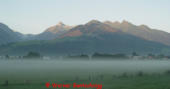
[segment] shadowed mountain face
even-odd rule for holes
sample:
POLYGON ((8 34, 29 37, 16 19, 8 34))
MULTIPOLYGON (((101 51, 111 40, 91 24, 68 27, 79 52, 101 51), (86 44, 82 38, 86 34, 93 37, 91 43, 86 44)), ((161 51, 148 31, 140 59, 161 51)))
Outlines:
POLYGON ((166 54, 170 52, 170 47, 167 46, 162 44, 145 40, 131 35, 120 32, 114 32, 116 33, 111 33, 101 34, 97 36, 89 36, 87 35, 70 37, 66 37, 59 39, 48 41, 32 41, 22 42, 10 44, 3 46, 0 47, 0 54, 3 55, 7 54, 14 55, 23 55, 30 51, 34 51, 39 52, 43 55, 49 55, 53 56, 56 55, 60 55, 87 54, 91 54, 96 52, 101 53, 123 53, 130 54, 135 51, 136 52, 142 54, 146 54, 150 53, 157 54, 163 53, 166 54))
MULTIPOLYGON (((151 53, 158 54, 162 53, 166 54, 170 52, 170 47, 159 42, 148 40, 144 38, 132 34, 124 29, 123 30, 117 27, 113 27, 113 26, 107 23, 104 23, 94 20, 92 21, 91 21, 86 24, 77 26, 61 34, 52 40, 40 41, 33 41, 19 42, 6 45, 0 46, 0 54, 2 55, 6 54, 15 55, 23 55, 30 51, 34 51, 39 52, 44 55, 59 55, 80 54, 91 54, 96 52, 101 53, 128 53, 137 52, 141 54, 146 54, 151 53)), ((133 25, 129 23, 125 22, 121 23, 117 23, 117 25, 122 25, 129 30, 130 28, 129 25, 133 25)), ((143 30, 147 29, 148 32, 148 28, 144 26, 142 26, 140 30, 143 30)), ((46 30, 49 32, 52 30, 46 30)), ((133 26, 137 28, 139 27, 135 26, 133 26)))
POLYGON ((170 33, 168 33, 166 32, 153 29, 150 28, 145 25, 143 25, 137 26, 130 23, 126 21, 121 22, 123 23, 117 22, 113 22, 108 21, 104 22, 104 23, 114 28, 120 29, 122 31, 128 34, 136 36, 142 38, 146 40, 157 42, 167 45, 169 45, 170 47, 170 33))
POLYGON ((9 27, 4 24, 0 23, 0 44, 4 44, 14 42, 21 41, 22 39, 22 34, 21 34, 17 32, 12 31, 9 27))

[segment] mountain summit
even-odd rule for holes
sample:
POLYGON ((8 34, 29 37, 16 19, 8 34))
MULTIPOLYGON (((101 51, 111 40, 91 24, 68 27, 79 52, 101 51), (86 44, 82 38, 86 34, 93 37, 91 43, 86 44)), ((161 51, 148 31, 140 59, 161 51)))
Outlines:
POLYGON ((97 20, 92 20, 87 23, 86 24, 86 25, 95 24, 101 24, 103 23, 97 20))
POLYGON ((60 21, 56 26, 65 26, 65 24, 64 23, 60 21))
POLYGON ((65 25, 65 24, 61 22, 60 21, 57 25, 49 27, 46 31, 45 29, 45 32, 50 32, 54 34, 56 34, 58 32, 66 31, 72 28, 72 26, 65 25))
POLYGON ((27 40, 50 40, 54 39, 63 34, 70 30, 72 27, 73 29, 73 26, 69 26, 64 24, 65 23, 60 22, 59 23, 46 29, 45 31, 37 35, 31 36, 33 37, 28 37, 27 40))

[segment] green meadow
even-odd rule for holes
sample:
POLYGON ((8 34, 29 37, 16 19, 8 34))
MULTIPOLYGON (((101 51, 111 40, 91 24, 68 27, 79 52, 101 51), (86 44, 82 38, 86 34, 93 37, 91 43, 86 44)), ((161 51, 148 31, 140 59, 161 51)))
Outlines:
MULTIPOLYGON (((123 61, 62 61, 50 60, 46 61, 40 60, 11 60, 5 61, 7 60, 1 60, 0 65, 0 89, 56 89, 51 86, 48 88, 46 88, 45 83, 49 82, 51 84, 52 83, 65 84, 71 84, 75 83, 80 84, 90 84, 88 83, 97 84, 102 84, 102 89, 170 89, 170 61, 139 61, 135 60, 123 61)), ((98 89, 96 88, 78 88, 81 89, 98 89)), ((67 89, 77 89, 70 87, 72 88, 67 88, 67 89)), ((66 88, 60 88, 61 89, 66 89, 66 88)))

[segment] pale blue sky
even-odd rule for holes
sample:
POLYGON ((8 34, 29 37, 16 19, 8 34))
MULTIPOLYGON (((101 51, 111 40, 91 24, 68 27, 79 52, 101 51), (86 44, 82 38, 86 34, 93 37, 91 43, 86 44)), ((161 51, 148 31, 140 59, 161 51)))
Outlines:
POLYGON ((96 19, 100 21, 110 20, 111 21, 121 21, 125 19, 126 20, 136 25, 145 24, 151 27, 151 28, 155 28, 169 32, 170 32, 170 0, 0 0, 0 22, 7 24, 9 27, 16 31, 18 31, 24 33, 32 33, 36 34, 41 32, 45 30, 47 28, 58 23, 60 21, 64 22, 65 24, 72 25, 83 24, 93 19, 96 19))

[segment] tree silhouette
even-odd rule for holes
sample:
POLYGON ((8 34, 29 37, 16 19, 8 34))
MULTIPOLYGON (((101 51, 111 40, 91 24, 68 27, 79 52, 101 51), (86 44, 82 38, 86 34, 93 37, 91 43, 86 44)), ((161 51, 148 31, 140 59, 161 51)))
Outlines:
POLYGON ((40 58, 41 57, 40 53, 36 52, 30 52, 25 56, 23 57, 26 58, 40 58))

